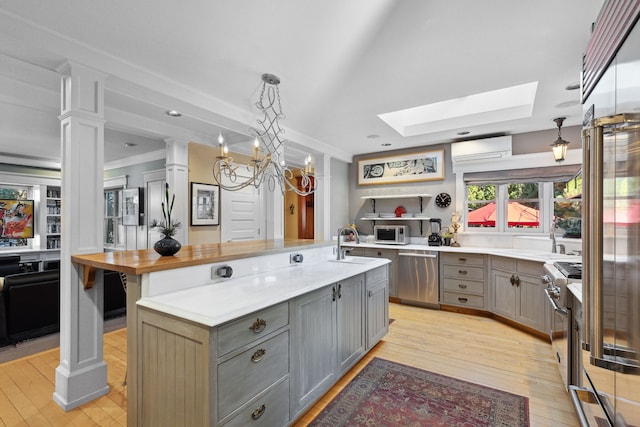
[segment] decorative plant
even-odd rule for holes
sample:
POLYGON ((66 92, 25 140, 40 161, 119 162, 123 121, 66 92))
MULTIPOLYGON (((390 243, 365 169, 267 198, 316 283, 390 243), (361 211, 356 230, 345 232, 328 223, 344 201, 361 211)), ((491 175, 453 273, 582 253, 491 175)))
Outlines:
POLYGON ((176 234, 177 230, 181 226, 181 222, 171 218, 171 215, 175 199, 175 194, 173 194, 170 202, 169 197, 169 184, 165 183, 165 200, 162 204, 163 221, 159 221, 154 218, 150 223, 149 227, 159 229, 159 232, 166 237, 171 237, 176 234))
POLYGON ((441 237, 447 239, 445 238, 450 238, 454 235, 453 234, 449 229, 445 227, 445 228, 442 229, 440 233, 441 237))

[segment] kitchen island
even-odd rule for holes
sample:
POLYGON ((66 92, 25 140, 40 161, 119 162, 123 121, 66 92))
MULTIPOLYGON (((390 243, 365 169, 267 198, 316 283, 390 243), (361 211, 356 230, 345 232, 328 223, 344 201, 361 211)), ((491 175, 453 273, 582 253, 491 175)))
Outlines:
POLYGON ((74 256, 71 261, 82 266, 86 286, 90 286, 97 269, 117 270, 127 275, 128 402, 128 425, 245 425, 253 419, 264 425, 287 425, 301 415, 375 344, 388 330, 387 260, 351 257, 336 262, 331 242, 296 241, 281 243, 271 242, 186 246, 174 257, 159 257, 151 250, 74 256))

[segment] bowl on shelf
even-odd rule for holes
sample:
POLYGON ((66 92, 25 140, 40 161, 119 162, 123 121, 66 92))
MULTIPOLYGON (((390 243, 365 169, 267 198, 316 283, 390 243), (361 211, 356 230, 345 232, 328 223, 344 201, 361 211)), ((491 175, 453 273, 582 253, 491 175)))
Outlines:
POLYGON ((396 214, 394 213, 380 213, 380 218, 395 218, 396 216, 396 214))
POLYGON ((413 218, 414 216, 414 214, 412 213, 404 213, 400 216, 403 218, 413 218))

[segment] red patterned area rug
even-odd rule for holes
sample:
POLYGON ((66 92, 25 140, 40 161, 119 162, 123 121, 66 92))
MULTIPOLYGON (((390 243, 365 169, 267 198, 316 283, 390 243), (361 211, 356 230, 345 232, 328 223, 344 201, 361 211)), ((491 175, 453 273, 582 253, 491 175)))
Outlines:
POLYGON ((375 357, 329 404, 312 422, 311 426, 335 427, 344 426, 439 426, 475 427, 486 426, 529 426, 528 398, 517 395, 381 359, 375 357))

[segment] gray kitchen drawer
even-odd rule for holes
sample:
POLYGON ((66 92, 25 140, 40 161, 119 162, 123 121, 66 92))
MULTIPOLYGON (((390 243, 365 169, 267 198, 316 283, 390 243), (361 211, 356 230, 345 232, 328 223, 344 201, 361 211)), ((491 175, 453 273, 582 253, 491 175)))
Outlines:
POLYGON ((218 418, 222 419, 289 373, 289 331, 285 331, 268 340, 257 345, 218 365, 217 370, 218 392, 218 418))
POLYGON ((475 267, 455 265, 448 265, 444 264, 442 269, 443 277, 448 278, 455 278, 473 280, 484 280, 484 274, 485 270, 484 267, 475 267))
POLYGON ((218 328, 218 356, 222 356, 235 349, 239 348, 280 328, 287 325, 289 321, 289 311, 288 302, 284 302, 279 304, 251 314, 223 325, 218 328))
POLYGON ((484 295, 484 282, 480 281, 475 281, 460 279, 445 278, 443 281, 443 286, 445 291, 449 291, 467 293, 475 294, 480 295, 484 295))
POLYGON ((265 393, 257 397, 247 404, 235 414, 226 422, 222 424, 226 427, 238 427, 253 426, 260 427, 285 426, 289 421, 289 379, 287 378, 265 393))
POLYGON ((469 265, 478 266, 484 266, 484 255, 480 254, 458 253, 441 253, 441 262, 444 264, 469 265))
POLYGON ((479 295, 475 295, 459 293, 445 291, 443 294, 443 299, 442 304, 447 304, 459 306, 466 306, 471 308, 484 309, 485 307, 484 301, 484 297, 479 295))
POLYGON ((379 282, 387 279, 388 275, 387 271, 388 271, 386 264, 385 266, 379 267, 375 269, 368 271, 365 274, 366 280, 366 284, 371 284, 379 282))

